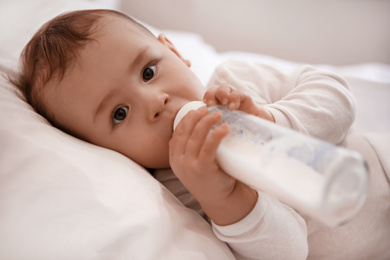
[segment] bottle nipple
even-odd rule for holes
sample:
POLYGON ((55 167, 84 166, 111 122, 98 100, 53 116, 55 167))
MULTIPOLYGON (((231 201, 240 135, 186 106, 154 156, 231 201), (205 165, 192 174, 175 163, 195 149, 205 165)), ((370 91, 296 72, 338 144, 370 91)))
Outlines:
POLYGON ((192 110, 196 110, 202 107, 205 107, 206 105, 204 102, 200 101, 193 101, 184 105, 178 112, 176 116, 174 121, 173 130, 175 130, 177 126, 185 115, 190 111, 192 110))

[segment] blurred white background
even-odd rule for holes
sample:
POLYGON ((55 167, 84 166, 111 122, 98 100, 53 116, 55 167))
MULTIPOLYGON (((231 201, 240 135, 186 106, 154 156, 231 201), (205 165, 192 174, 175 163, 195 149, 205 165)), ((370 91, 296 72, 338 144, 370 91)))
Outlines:
POLYGON ((366 62, 380 62, 390 64, 390 0, 297 0, 293 1, 275 0, 146 0, 139 1, 133 0, 112 0, 125 12, 159 29, 172 29, 196 32, 202 35, 206 41, 216 47, 218 51, 225 51, 230 50, 254 52, 303 63, 323 63, 339 65, 352 64, 366 62))

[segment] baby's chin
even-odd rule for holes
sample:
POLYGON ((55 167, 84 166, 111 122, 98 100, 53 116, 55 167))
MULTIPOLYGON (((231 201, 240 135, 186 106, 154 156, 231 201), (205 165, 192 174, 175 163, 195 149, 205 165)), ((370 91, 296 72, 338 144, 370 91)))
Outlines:
POLYGON ((167 151, 166 155, 161 155, 157 158, 151 159, 153 158, 148 158, 148 161, 140 163, 135 160, 132 161, 134 161, 143 167, 147 169, 166 169, 170 168, 169 159, 169 154, 167 151))

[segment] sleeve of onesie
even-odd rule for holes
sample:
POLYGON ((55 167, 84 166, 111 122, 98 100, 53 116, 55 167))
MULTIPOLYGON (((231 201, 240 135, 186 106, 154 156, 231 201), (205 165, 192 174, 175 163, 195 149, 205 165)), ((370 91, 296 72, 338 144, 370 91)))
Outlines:
POLYGON ((271 112, 274 117, 277 124, 294 129, 298 131, 327 141, 336 144, 340 143, 347 133, 354 120, 356 112, 356 107, 355 100, 344 79, 329 73, 319 71, 312 67, 307 65, 301 66, 291 70, 279 68, 263 64, 238 60, 230 60, 218 66, 209 82, 207 87, 224 84, 228 84, 236 88, 244 90, 247 93, 257 102, 262 105, 271 112))
POLYGON ((242 220, 234 224, 226 226, 219 226, 212 222, 213 230, 215 234, 219 239, 228 243, 237 259, 245 259, 249 260, 260 259, 284 259, 299 260, 306 259, 308 254, 307 231, 305 222, 302 217, 289 207, 264 193, 259 192, 259 198, 253 210, 242 220))

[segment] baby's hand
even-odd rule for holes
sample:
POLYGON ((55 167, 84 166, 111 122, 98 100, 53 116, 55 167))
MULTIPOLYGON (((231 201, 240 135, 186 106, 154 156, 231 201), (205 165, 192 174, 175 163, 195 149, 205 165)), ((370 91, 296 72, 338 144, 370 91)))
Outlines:
POLYGON ((270 112, 260 105, 255 103, 251 97, 244 92, 233 87, 229 85, 220 85, 208 89, 205 94, 203 100, 208 106, 219 105, 223 105, 227 106, 231 110, 239 110, 268 120, 274 122, 275 120, 270 112))
POLYGON ((182 120, 177 127, 169 143, 170 159, 170 165, 173 171, 182 183, 197 200, 200 204, 207 215, 216 223, 220 225, 226 225, 234 223, 245 217, 252 209, 257 200, 257 192, 233 178, 220 169, 216 159, 217 149, 222 139, 228 134, 229 130, 228 125, 222 124, 211 131, 212 126, 221 121, 221 112, 216 112, 209 114, 207 108, 203 108, 198 110, 189 112, 182 120))

